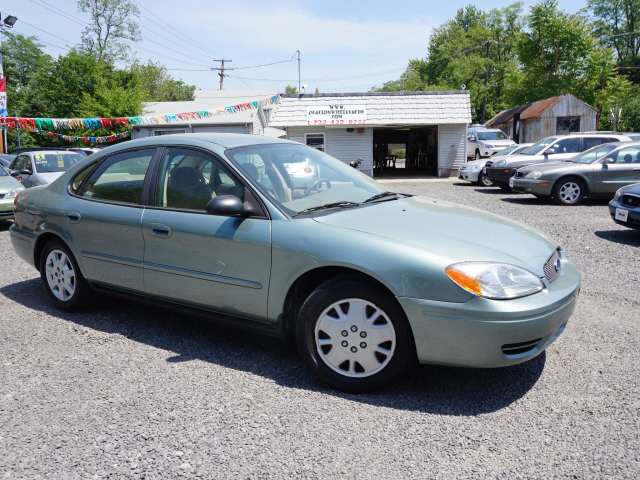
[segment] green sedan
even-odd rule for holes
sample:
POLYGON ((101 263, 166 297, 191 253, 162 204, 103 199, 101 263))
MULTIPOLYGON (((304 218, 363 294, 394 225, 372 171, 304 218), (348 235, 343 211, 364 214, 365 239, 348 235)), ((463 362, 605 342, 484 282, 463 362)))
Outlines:
POLYGON ((21 183, 13 178, 4 167, 0 166, 0 220, 12 219, 14 216, 13 206, 16 197, 24 188, 21 183))
POLYGON ((359 393, 378 389, 397 379, 415 362, 470 367, 502 367, 524 362, 538 355, 561 334, 576 305, 581 275, 554 240, 537 229, 501 216, 439 200, 391 192, 367 176, 316 149, 285 140, 233 134, 185 134, 140 139, 109 147, 82 161, 47 186, 30 188, 18 196, 11 240, 17 254, 39 270, 45 292, 54 306, 70 312, 89 306, 97 293, 131 299, 161 308, 295 341, 305 364, 319 378, 338 389, 359 393), (297 186, 286 169, 293 164, 315 164, 322 176, 309 185, 297 186))
POLYGON ((513 192, 532 194, 538 197, 551 197, 560 205, 578 205, 585 197, 612 198, 618 189, 640 181, 640 141, 610 143, 595 147, 565 161, 534 165, 516 170, 515 176, 509 181, 513 192))

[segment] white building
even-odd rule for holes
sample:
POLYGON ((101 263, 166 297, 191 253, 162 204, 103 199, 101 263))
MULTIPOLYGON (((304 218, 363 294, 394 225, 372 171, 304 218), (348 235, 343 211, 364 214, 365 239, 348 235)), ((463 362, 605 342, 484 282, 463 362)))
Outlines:
POLYGON ((469 91, 425 91, 421 92, 394 92, 284 95, 268 126, 285 129, 287 138, 322 150, 346 163, 362 158, 361 171, 373 175, 374 142, 386 145, 406 145, 407 166, 439 176, 451 176, 466 160, 466 137, 467 125, 471 120, 469 91))
MULTIPOLYGON (((133 127, 132 138, 136 139, 159 135, 186 133, 201 133, 216 132, 249 134, 276 137, 284 136, 284 131, 266 127, 278 104, 271 104, 252 109, 244 110, 231 114, 165 124, 139 126, 133 127)), ((240 104, 263 101, 274 96, 278 96, 278 89, 261 89, 257 90, 198 90, 194 91, 195 101, 163 102, 152 102, 144 105, 144 115, 148 116, 159 115, 167 115, 219 109, 240 104)))

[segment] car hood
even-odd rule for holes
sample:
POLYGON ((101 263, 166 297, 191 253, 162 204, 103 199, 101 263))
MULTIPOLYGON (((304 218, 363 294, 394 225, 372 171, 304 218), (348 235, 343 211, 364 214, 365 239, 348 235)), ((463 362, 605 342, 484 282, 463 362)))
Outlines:
POLYGON ((8 176, 0 177, 0 194, 4 194, 18 187, 22 187, 21 183, 12 177, 8 176))
POLYGON ((522 172, 539 171, 545 173, 550 173, 555 171, 564 170, 574 170, 579 169, 581 170, 585 167, 592 167, 592 164, 583 164, 568 162, 554 161, 556 162, 551 162, 533 165, 532 165, 518 170, 522 172))
POLYGON ((477 209, 439 200, 416 196, 397 200, 385 201, 365 207, 343 210, 314 218, 316 222, 388 238, 398 241, 398 248, 402 248, 402 243, 410 244, 463 261, 488 261, 510 263, 526 268, 542 277, 544 264, 558 246, 547 234, 535 228, 507 218, 477 209))
POLYGON ((477 165, 479 166, 483 166, 485 165, 487 161, 486 159, 481 159, 483 160, 476 160, 468 162, 463 164, 462 167, 472 167, 477 165))
POLYGON ((505 156, 506 162, 501 168, 511 168, 516 167, 520 165, 526 165, 532 163, 536 164, 545 163, 560 163, 560 162, 551 160, 543 155, 518 155, 520 154, 506 157, 505 156))
POLYGON ((67 172, 64 171, 60 172, 46 172, 44 173, 38 172, 37 175, 44 180, 48 184, 52 183, 53 181, 62 176, 62 175, 67 172))

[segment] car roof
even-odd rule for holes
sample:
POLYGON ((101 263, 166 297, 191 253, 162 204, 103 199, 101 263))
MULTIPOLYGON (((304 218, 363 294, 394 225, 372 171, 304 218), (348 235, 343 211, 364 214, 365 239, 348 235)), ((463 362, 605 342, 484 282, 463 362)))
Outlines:
POLYGON ((72 150, 64 150, 46 149, 42 149, 44 150, 40 150, 25 152, 20 153, 19 155, 28 154, 62 154, 60 155, 69 154, 78 154, 80 153, 72 150))
MULTIPOLYGON (((600 134, 595 132, 591 133, 583 132, 572 132, 574 133, 553 135, 546 138, 565 138, 586 137, 599 136, 600 134)), ((628 138, 626 134, 617 132, 619 133, 608 133, 607 136, 614 138, 618 138, 624 140, 628 138)))

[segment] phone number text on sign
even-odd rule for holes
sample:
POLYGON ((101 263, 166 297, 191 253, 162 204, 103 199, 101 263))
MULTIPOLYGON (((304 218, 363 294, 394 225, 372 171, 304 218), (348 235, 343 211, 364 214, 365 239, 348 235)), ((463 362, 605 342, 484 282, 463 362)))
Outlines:
POLYGON ((366 123, 366 120, 333 120, 327 121, 329 120, 308 120, 308 124, 319 125, 332 124, 336 125, 347 124, 362 124, 366 123))
POLYGON ((349 105, 331 104, 333 105, 307 107, 307 125, 344 125, 363 124, 367 122, 366 107, 363 105, 349 105))

